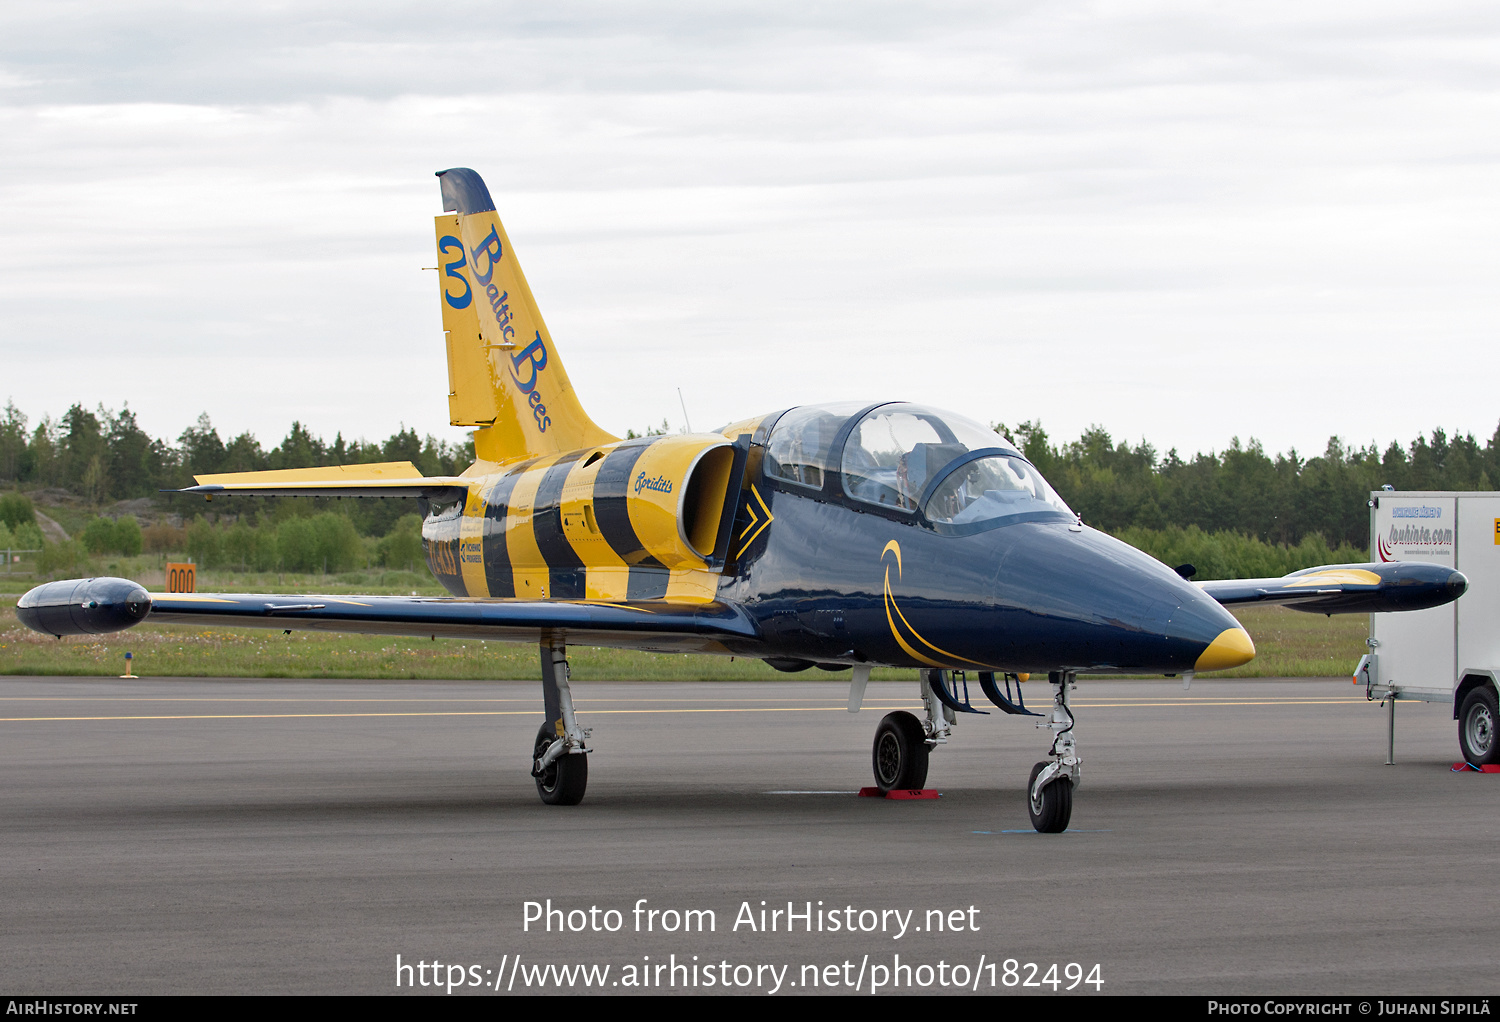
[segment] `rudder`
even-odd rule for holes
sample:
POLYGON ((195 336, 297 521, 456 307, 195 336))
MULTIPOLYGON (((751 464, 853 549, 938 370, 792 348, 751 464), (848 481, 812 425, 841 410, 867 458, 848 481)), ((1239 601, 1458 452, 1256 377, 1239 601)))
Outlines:
POLYGON ((475 426, 476 455, 482 460, 501 464, 615 441, 589 418, 578 400, 481 178, 466 167, 439 172, 444 209, 454 214, 436 217, 439 281, 450 378, 450 419, 454 425, 475 426))

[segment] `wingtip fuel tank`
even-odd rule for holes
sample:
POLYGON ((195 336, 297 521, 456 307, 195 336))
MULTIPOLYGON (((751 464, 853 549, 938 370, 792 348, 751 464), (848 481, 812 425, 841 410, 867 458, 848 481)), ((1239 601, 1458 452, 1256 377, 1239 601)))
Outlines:
POLYGON ((16 606, 16 614, 21 623, 33 630, 54 636, 104 634, 125 630, 139 623, 149 615, 153 604, 145 589, 133 581, 114 577, 97 577, 52 582, 33 588, 21 597, 16 606))

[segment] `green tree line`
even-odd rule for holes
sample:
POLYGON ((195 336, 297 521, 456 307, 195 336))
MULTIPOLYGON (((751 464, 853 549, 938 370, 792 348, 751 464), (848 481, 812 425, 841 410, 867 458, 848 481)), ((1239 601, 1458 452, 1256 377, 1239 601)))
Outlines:
MULTIPOLYGON (((1173 448, 1161 456, 1150 442, 1116 441, 1103 426, 1093 426, 1072 442, 1055 443, 1039 422, 1024 422, 1012 429, 999 424, 1088 523, 1119 536, 1170 564, 1192 563, 1200 578, 1268 576, 1316 564, 1366 560, 1368 540, 1367 494, 1387 484, 1399 489, 1489 490, 1500 481, 1500 427, 1483 445, 1472 435, 1436 430, 1407 442, 1358 448, 1331 437, 1320 456, 1304 457, 1296 449, 1270 456, 1258 441, 1234 439, 1226 450, 1183 457, 1173 448)), ((33 427, 12 401, 0 415, 0 484, 63 487, 96 504, 191 485, 193 474, 408 460, 426 474, 457 474, 473 460, 472 441, 454 445, 404 428, 382 442, 323 440, 295 421, 281 442, 267 450, 248 432, 224 441, 205 413, 173 441, 147 436, 130 410, 71 408, 57 421, 46 416, 33 427)), ((400 567, 420 563, 419 526, 410 501, 242 498, 216 501, 209 510, 175 497, 167 507, 184 514, 209 511, 180 531, 157 525, 141 530, 133 519, 96 519, 79 533, 75 555, 153 551, 185 552, 207 566, 290 571, 346 570, 362 561, 400 567)), ((40 548, 41 538, 24 494, 0 498, 0 547, 40 548)))
MULTIPOLYGON (((410 461, 425 475, 456 475, 474 461, 472 438, 459 445, 403 428, 382 442, 346 441, 340 431, 330 443, 296 421, 278 445, 267 449, 248 431, 224 441, 205 412, 173 441, 145 434, 128 406, 117 413, 101 406, 92 412, 75 403, 59 420, 46 416, 32 428, 27 415, 10 400, 0 417, 0 486, 7 482, 24 487, 54 487, 68 490, 95 506, 122 499, 160 496, 158 492, 193 485, 195 474, 301 468, 389 461, 410 461)), ((341 505, 331 499, 256 498, 222 501, 214 507, 232 514, 271 512, 281 518, 323 513, 341 505)), ((341 504, 362 535, 386 535, 397 519, 415 507, 407 500, 373 500, 341 504)), ((177 497, 162 506, 182 514, 198 509, 187 502, 197 498, 177 497)))
POLYGON ((312 515, 276 518, 263 516, 253 523, 242 518, 232 524, 210 523, 200 515, 185 527, 182 547, 195 562, 206 567, 244 570, 337 573, 376 564, 400 570, 420 570, 425 564, 420 538, 421 520, 415 512, 400 517, 383 537, 362 537, 347 514, 327 511, 312 515))
POLYGON ((196 474, 300 468, 386 461, 412 461, 425 475, 456 474, 473 462, 472 439, 458 445, 403 428, 382 442, 346 441, 341 432, 329 443, 296 421, 279 444, 266 450, 249 431, 224 441, 205 412, 173 441, 147 435, 127 405, 117 413, 101 406, 93 412, 76 403, 59 420, 46 415, 32 427, 26 414, 11 401, 0 415, 0 480, 18 484, 64 488, 94 503, 156 495, 158 490, 191 485, 196 474))
POLYGON ((45 544, 35 524, 20 524, 12 531, 0 513, 0 548, 7 546, 7 537, 14 535, 36 543, 26 549, 41 549, 36 570, 46 574, 74 574, 92 569, 90 559, 114 555, 130 557, 143 553, 186 556, 202 567, 256 572, 337 573, 374 566, 410 571, 425 571, 420 516, 411 512, 399 518, 383 536, 362 536, 349 516, 341 511, 325 511, 302 515, 268 514, 211 520, 199 514, 184 526, 158 524, 142 528, 133 516, 91 518, 76 539, 45 544))
MULTIPOLYGON (((1025 422, 1007 432, 1064 497, 1092 525, 1110 531, 1196 526, 1207 533, 1232 532, 1291 547, 1318 534, 1331 544, 1365 545, 1368 537, 1367 494, 1387 483, 1398 489, 1491 490, 1500 480, 1500 427, 1483 445, 1471 434, 1448 434, 1441 428, 1407 442, 1360 448, 1331 437, 1320 455, 1306 458, 1295 449, 1271 456, 1258 441, 1234 439, 1226 450, 1183 457, 1173 448, 1161 456, 1150 442, 1115 441, 1103 426, 1093 426, 1074 442, 1055 443, 1039 422, 1025 422)), ((173 441, 145 434, 130 409, 89 411, 77 403, 56 421, 48 415, 31 427, 27 416, 10 401, 0 416, 0 483, 65 488, 93 503, 153 495, 159 490, 188 486, 196 474, 310 467, 380 461, 412 461, 425 475, 456 474, 473 461, 472 439, 457 445, 404 428, 381 442, 346 441, 341 431, 329 443, 296 421, 277 446, 266 448, 248 431, 224 441, 205 412, 173 441)), ((360 521, 366 510, 348 509, 362 534, 383 534, 409 506, 397 501, 373 522, 360 521)))
POLYGON ((1105 428, 1094 425, 1075 441, 1056 445, 1038 422, 1026 422, 1011 430, 999 425, 1088 524, 1121 536, 1129 530, 1159 531, 1194 527, 1207 534, 1228 533, 1253 538, 1279 547, 1296 547, 1312 536, 1336 548, 1345 544, 1365 551, 1369 542, 1368 494, 1388 484, 1397 489, 1490 490, 1500 481, 1500 427, 1482 446, 1472 434, 1450 436, 1440 428, 1405 445, 1393 441, 1385 449, 1349 447, 1338 437, 1330 438, 1321 456, 1304 457, 1294 449, 1271 457, 1253 438, 1245 445, 1236 437, 1226 450, 1181 457, 1174 448, 1161 456, 1150 443, 1115 442, 1105 428))

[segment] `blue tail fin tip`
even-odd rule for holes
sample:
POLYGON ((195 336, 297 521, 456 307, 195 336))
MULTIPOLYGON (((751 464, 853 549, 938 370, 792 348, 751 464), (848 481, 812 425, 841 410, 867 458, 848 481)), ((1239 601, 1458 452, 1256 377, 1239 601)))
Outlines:
POLYGON ((466 168, 451 168, 435 174, 439 177, 444 210, 465 215, 496 210, 490 194, 482 178, 473 170, 466 168))

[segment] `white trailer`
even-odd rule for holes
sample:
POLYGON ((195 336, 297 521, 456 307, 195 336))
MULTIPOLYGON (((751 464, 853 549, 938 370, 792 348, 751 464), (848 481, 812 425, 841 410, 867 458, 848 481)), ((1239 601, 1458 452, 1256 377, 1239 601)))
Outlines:
POLYGON ((1461 758, 1476 767, 1500 762, 1500 742, 1496 742, 1500 683, 1500 492, 1408 491, 1384 490, 1370 494, 1371 561, 1415 560, 1444 564, 1464 573, 1470 584, 1464 596, 1442 607, 1404 613, 1379 613, 1370 615, 1369 652, 1356 670, 1355 682, 1365 684, 1367 696, 1389 703, 1387 763, 1394 763, 1394 717, 1396 700, 1407 699, 1451 704, 1458 727, 1461 758))

